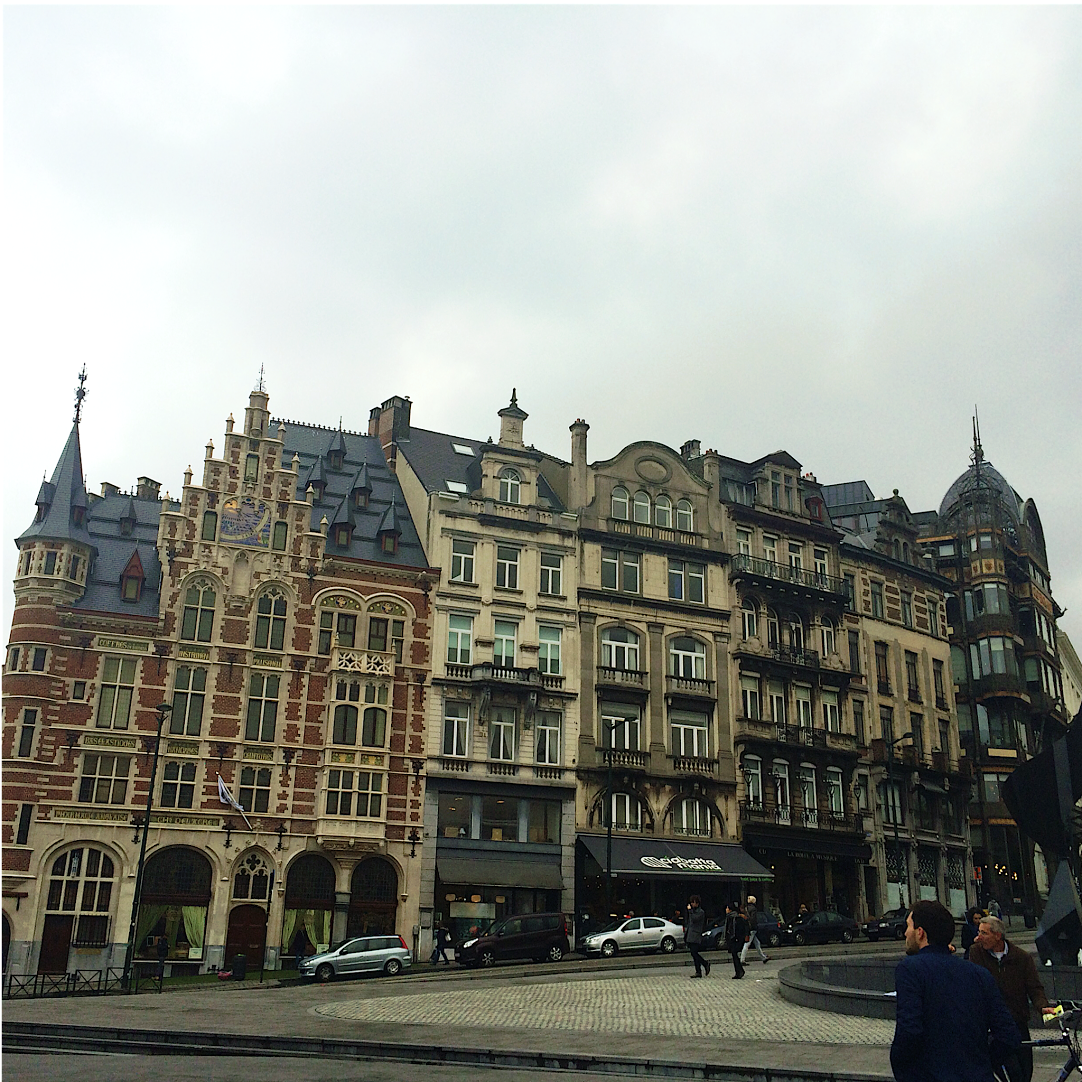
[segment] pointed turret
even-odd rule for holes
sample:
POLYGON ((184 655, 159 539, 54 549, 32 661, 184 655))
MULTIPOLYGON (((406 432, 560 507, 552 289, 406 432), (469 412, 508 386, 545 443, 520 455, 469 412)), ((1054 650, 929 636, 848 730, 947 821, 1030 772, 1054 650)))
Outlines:
POLYGON ((88 502, 83 476, 78 420, 76 420, 49 482, 43 482, 37 497, 37 512, 33 522, 17 540, 42 539, 77 542, 93 549, 86 522, 88 502))
POLYGON ((356 507, 361 508, 367 508, 372 489, 369 477, 367 462, 360 467, 355 475, 350 487, 350 495, 356 507))
POLYGON ((402 533, 401 522, 395 500, 392 495, 392 502, 382 516, 377 531, 377 535, 381 550, 385 553, 392 554, 397 552, 398 546, 402 533))

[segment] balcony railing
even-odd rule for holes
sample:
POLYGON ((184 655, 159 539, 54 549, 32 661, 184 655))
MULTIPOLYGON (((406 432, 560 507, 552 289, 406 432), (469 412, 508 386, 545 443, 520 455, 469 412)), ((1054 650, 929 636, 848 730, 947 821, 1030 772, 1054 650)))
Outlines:
POLYGON ((907 690, 907 698, 909 702, 917 704, 922 704, 923 702, 922 696, 918 688, 914 687, 909 687, 907 690))
POLYGON ((877 683, 878 694, 891 697, 892 693, 891 685, 889 680, 879 679, 877 683))
POLYGON ((519 767, 516 763, 501 761, 489 761, 487 764, 487 771, 489 775, 504 776, 516 776, 519 771, 519 767))
POLYGON ((937 693, 935 697, 935 704, 937 709, 944 710, 948 710, 948 704, 945 695, 939 694, 937 693))
POLYGON ((848 597, 845 579, 801 568, 797 568, 744 554, 737 554, 731 560, 731 575, 736 576, 746 574, 762 579, 767 579, 795 585, 840 597, 848 597))
POLYGON ((818 669, 820 665, 820 658, 817 651, 810 649, 794 649, 790 647, 776 647, 771 650, 772 658, 782 663, 801 667, 818 669))
POLYGON ((470 769, 470 760, 463 758, 441 757, 438 761, 441 769, 450 772, 455 772, 468 773, 470 769))
POLYGON ((851 815, 819 808, 815 809, 741 801, 739 813, 742 822, 765 823, 788 826, 795 825, 808 829, 860 834, 864 833, 864 820, 861 814, 851 815))
POLYGON ((331 668, 336 671, 371 675, 394 676, 396 660, 395 653, 351 649, 335 646, 332 651, 331 668))
MULTIPOLYGON (((613 768, 647 769, 649 760, 649 753, 644 751, 636 751, 616 749, 611 752, 613 768)), ((598 764, 607 766, 610 754, 609 749, 599 745, 596 749, 598 764)))
POLYGON ((648 682, 648 673, 643 671, 623 669, 604 666, 598 666, 596 682, 600 684, 618 685, 645 688, 648 682))
POLYGON ((538 686, 550 689, 562 688, 564 677, 561 675, 542 673, 536 668, 509 667, 487 662, 472 664, 464 664, 447 662, 445 671, 447 678, 513 684, 538 686))
POLYGON ((666 677, 667 689, 670 694, 682 694, 696 697, 715 699, 714 681, 687 677, 670 675, 666 677))
POLYGON ((672 760, 674 772, 692 774, 714 774, 717 769, 718 759, 690 756, 673 756, 672 760))
POLYGON ((818 728, 804 726, 782 725, 778 724, 776 728, 776 736, 779 742, 802 745, 804 746, 825 748, 827 744, 826 730, 818 728))

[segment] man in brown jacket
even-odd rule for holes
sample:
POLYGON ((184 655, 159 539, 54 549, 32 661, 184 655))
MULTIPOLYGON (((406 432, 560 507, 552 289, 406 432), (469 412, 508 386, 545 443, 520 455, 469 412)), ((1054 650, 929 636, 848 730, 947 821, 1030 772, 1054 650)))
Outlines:
MULTIPOLYGON (((969 960, 990 970, 1024 1041, 1030 1040, 1029 1024, 1030 1004, 1043 1009, 1049 1008, 1049 1002, 1038 975, 1033 956, 1018 946, 1010 944, 1005 937, 1005 926, 999 918, 991 916, 981 917, 976 940, 970 948, 969 960)), ((1032 1049, 1024 1046, 1012 1054, 1006 1065, 1011 1082, 1031 1082, 1033 1067, 1032 1049)))

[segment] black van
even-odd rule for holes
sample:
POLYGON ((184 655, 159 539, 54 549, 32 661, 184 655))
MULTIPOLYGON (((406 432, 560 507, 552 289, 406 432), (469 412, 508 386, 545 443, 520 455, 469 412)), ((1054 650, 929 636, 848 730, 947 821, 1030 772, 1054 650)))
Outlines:
POLYGON ((477 937, 470 937, 454 946, 456 962, 466 966, 493 966, 498 960, 530 958, 536 961, 560 961, 569 951, 568 925, 564 913, 534 913, 511 916, 497 922, 477 937))

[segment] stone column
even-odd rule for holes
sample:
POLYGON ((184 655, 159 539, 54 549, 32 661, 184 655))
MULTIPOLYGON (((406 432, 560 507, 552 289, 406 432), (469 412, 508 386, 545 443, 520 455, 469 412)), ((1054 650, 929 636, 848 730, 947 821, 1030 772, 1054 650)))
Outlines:
POLYGON ((732 704, 730 692, 730 679, 729 636, 723 632, 716 632, 714 636, 716 684, 716 718, 718 770, 718 781, 724 784, 736 784, 736 769, 732 722, 732 704))
POLYGON ((332 923, 331 943, 332 947, 343 942, 347 936, 347 920, 350 898, 350 892, 336 891, 332 923))
POLYGON ((579 765, 585 765, 594 763, 596 744, 600 742, 596 732, 596 700, 595 689, 596 667, 596 615, 588 612, 579 612, 580 665, 579 726, 579 765))

